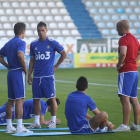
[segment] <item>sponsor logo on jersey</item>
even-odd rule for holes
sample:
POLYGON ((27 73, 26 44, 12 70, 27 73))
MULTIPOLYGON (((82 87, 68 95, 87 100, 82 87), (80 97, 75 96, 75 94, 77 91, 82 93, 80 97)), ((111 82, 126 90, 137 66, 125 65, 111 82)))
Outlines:
POLYGON ((49 47, 51 46, 47 45, 47 49, 51 48, 49 47))
POLYGON ((54 96, 54 93, 52 93, 51 96, 54 96))
POLYGON ((50 52, 46 51, 45 54, 41 54, 40 52, 36 53, 35 54, 35 59, 38 60, 46 60, 50 58, 50 52))
POLYGON ((1 118, 0 120, 2 121, 6 119, 5 118, 1 118))
POLYGON ((38 50, 37 47, 33 50, 38 50))

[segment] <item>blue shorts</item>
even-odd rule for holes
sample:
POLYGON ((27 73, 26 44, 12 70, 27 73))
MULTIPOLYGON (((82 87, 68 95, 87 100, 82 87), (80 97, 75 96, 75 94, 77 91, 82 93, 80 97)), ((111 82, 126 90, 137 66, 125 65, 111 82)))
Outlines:
POLYGON ((52 76, 36 78, 33 78, 33 84, 32 88, 33 94, 33 99, 48 98, 46 99, 54 98, 55 96, 55 80, 54 75, 52 76))
POLYGON ((8 99, 14 100, 16 99, 25 98, 26 86, 26 76, 24 71, 20 70, 13 70, 9 71, 7 76, 8 88, 8 99))
POLYGON ((85 120, 83 127, 76 131, 70 133, 93 133, 94 131, 91 127, 88 120, 85 120))
POLYGON ((124 73, 120 73, 118 76, 118 95, 122 95, 134 98, 138 97, 137 96, 137 90, 139 77, 139 73, 137 72, 128 72, 124 73))
MULTIPOLYGON (((6 123, 6 107, 7 103, 6 103, 1 107, 0 108, 0 124, 6 123)), ((15 118, 15 104, 12 109, 12 122, 15 118)))

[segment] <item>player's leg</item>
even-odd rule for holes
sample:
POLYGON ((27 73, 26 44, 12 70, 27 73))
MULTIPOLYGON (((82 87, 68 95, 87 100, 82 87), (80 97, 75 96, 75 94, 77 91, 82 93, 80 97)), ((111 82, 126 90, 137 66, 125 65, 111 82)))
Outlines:
POLYGON ((130 98, 130 101, 133 107, 134 117, 134 123, 135 125, 139 125, 139 121, 140 111, 140 106, 137 98, 130 98))
POLYGON ((14 100, 8 100, 6 107, 6 120, 7 124, 6 133, 13 133, 17 130, 12 126, 12 109, 14 104, 14 100))
POLYGON ((11 75, 12 77, 12 72, 9 71, 7 77, 8 92, 8 101, 6 107, 6 120, 7 124, 6 133, 12 133, 16 131, 16 130, 12 125, 12 108, 14 104, 15 100, 14 95, 12 94, 14 94, 12 82, 12 78, 11 75))
POLYGON ((6 120, 7 124, 6 133, 13 133, 17 130, 12 126, 12 109, 14 104, 14 100, 8 100, 6 107, 6 120))
POLYGON ((130 103, 131 103, 133 107, 134 119, 134 124, 131 124, 133 125, 129 128, 132 130, 140 131, 139 123, 140 111, 140 107, 139 102, 137 98, 137 88, 138 84, 139 76, 138 72, 134 72, 135 76, 135 80, 133 86, 131 95, 130 99, 130 103))
POLYGON ((34 104, 34 110, 35 118, 34 122, 39 125, 40 125, 40 114, 41 108, 40 99, 35 99, 33 100, 34 104))
POLYGON ((44 96, 48 99, 50 100, 51 104, 50 103, 51 113, 51 122, 48 126, 48 128, 55 128, 56 126, 56 117, 57 109, 57 105, 55 97, 55 80, 54 76, 49 76, 51 77, 42 78, 42 82, 41 85, 43 92, 44 96))
POLYGON ((55 97, 50 99, 49 99, 51 104, 50 105, 51 110, 51 114, 52 118, 51 116, 51 121, 56 122, 56 118, 57 108, 56 98, 55 97))
POLYGON ((34 112, 35 118, 33 123, 28 127, 26 128, 41 128, 40 121, 40 113, 41 109, 40 98, 44 98, 44 96, 41 89, 42 80, 41 79, 43 78, 33 78, 33 83, 32 87, 33 95, 34 108, 34 112))
POLYGON ((40 99, 33 99, 34 107, 34 122, 29 126, 26 128, 41 128, 40 121, 40 116, 41 108, 40 99))
POLYGON ((6 106, 6 119, 11 119, 12 117, 12 108, 14 104, 15 100, 11 100, 9 98, 6 106))
POLYGON ((17 120, 18 119, 22 119, 23 115, 23 108, 24 98, 20 98, 22 99, 16 99, 15 109, 16 115, 17 120))
POLYGON ((99 127, 100 131, 104 131, 104 127, 106 126, 108 120, 108 116, 106 112, 102 112, 96 115, 92 118, 89 120, 89 123, 91 127, 94 131, 99 127))
POLYGON ((118 77, 118 95, 119 95, 122 106, 123 112, 123 123, 116 129, 114 130, 117 131, 130 131, 130 127, 128 126, 129 124, 129 119, 131 111, 130 98, 131 91, 133 86, 134 79, 133 72, 129 72, 125 73, 120 73, 118 77))
POLYGON ((24 98, 19 98, 21 99, 16 99, 15 107, 15 111, 17 122, 17 129, 22 129, 22 124, 23 112, 23 108, 24 98))
POLYGON ((23 105, 25 96, 26 88, 26 76, 24 72, 20 70, 17 70, 12 72, 13 73, 12 78, 13 87, 14 93, 14 97, 16 102, 15 103, 15 111, 17 122, 17 130, 21 130, 22 129, 22 125, 23 111, 23 105))
POLYGON ((129 97, 121 95, 120 96, 120 100, 122 104, 123 112, 123 124, 127 126, 129 126, 129 120, 131 111, 131 107, 129 97))
POLYGON ((31 124, 30 128, 41 128, 40 123, 40 113, 41 109, 40 98, 44 98, 43 94, 42 93, 41 86, 41 82, 42 82, 41 78, 33 78, 33 83, 32 87, 33 95, 34 109, 35 119, 33 124, 31 124))
POLYGON ((33 132, 28 130, 22 125, 23 111, 23 105, 25 96, 26 88, 26 76, 24 71, 20 70, 16 70, 12 72, 12 80, 14 95, 14 99, 16 100, 15 105, 15 112, 17 120, 17 126, 16 133, 31 133, 33 132))
POLYGON ((134 118, 134 122, 131 126, 130 128, 131 130, 140 131, 139 121, 140 113, 140 106, 137 98, 131 98, 130 101, 133 107, 134 118))

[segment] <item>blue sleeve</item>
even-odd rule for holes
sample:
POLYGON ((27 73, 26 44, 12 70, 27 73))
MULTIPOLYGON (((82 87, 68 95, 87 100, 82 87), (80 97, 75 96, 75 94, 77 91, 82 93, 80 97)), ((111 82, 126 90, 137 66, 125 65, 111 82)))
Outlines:
POLYGON ((17 51, 17 52, 20 51, 22 51, 25 55, 26 43, 23 41, 22 41, 18 44, 17 51))
POLYGON ((5 51, 5 47, 2 47, 0 51, 0 56, 1 56, 5 57, 6 55, 5 51))
POLYGON ((44 101, 42 100, 40 100, 41 108, 40 114, 42 114, 44 116, 46 112, 47 107, 44 101))
POLYGON ((54 50, 58 52, 59 53, 61 53, 64 49, 64 47, 60 45, 57 41, 53 41, 54 50))
POLYGON ((32 46, 32 42, 30 45, 30 56, 33 57, 35 56, 34 51, 32 46))
POLYGON ((90 110, 91 111, 95 110, 97 108, 95 102, 91 99, 93 98, 88 97, 87 103, 88 105, 88 107, 90 110))

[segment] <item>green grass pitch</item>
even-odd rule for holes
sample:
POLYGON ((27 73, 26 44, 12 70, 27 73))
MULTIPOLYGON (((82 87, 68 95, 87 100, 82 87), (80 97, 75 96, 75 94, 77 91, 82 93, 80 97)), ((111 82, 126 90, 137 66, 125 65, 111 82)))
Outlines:
MULTIPOLYGON (((66 99, 69 93, 76 90, 76 86, 75 84, 77 79, 81 76, 83 76, 87 77, 89 83, 93 83, 111 85, 116 85, 116 88, 115 86, 93 85, 89 84, 89 88, 87 89, 86 94, 92 97, 100 111, 105 111, 108 113, 109 117, 109 121, 115 124, 115 128, 117 128, 122 122, 122 107, 118 96, 117 95, 117 79, 118 75, 116 69, 117 68, 79 68, 75 69, 57 69, 55 73, 56 80, 69 81, 71 81, 75 82, 75 83, 63 82, 58 82, 56 81, 56 96, 60 99, 61 103, 59 107, 58 106, 57 118, 61 120, 61 124, 56 127, 67 127, 67 124, 66 119, 64 114, 65 104, 66 99)), ((35 140, 39 139, 42 140, 46 139, 53 140, 55 139, 60 140, 72 140, 70 139, 77 140, 91 140, 89 139, 98 140, 132 140, 130 139, 136 140, 140 139, 140 132, 133 131, 131 132, 122 132, 114 133, 102 134, 82 135, 78 135, 56 136, 52 136, 30 137, 14 137, 9 134, 3 133, 5 132, 0 132, 0 139, 3 140, 20 140, 24 139, 31 140, 35 140)), ((7 100, 7 70, 0 70, 0 106, 2 106, 7 100)), ((32 92, 31 87, 27 83, 26 100, 32 98, 32 92)), ((133 123, 133 110, 132 108, 130 119, 130 126, 132 121, 133 123)), ((49 119, 51 114, 47 113, 46 112, 45 119, 49 119)), ((29 120, 25 120, 22 122, 33 122, 33 118, 29 120)), ((140 90, 138 90, 138 97, 140 100, 139 92, 140 94, 140 90)), ((88 113, 93 116, 92 111, 91 113, 88 109, 88 113)), ((0 129, 5 129, 5 126, 0 126, 1 128, 0 129)), ((140 68, 137 69, 140 71, 140 68)), ((139 86, 140 88, 140 84, 139 82, 139 86)), ((16 122, 16 120, 13 121, 16 122)), ((45 128, 45 126, 42 127, 45 128)))

